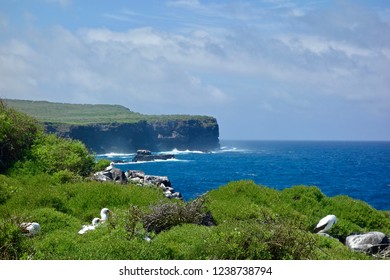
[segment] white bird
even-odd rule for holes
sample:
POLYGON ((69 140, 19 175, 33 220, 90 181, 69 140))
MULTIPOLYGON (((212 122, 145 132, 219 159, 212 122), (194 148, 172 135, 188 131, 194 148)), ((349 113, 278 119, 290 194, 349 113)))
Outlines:
POLYGON ((105 171, 109 171, 114 167, 115 163, 113 162, 111 162, 109 166, 105 168, 105 171))
POLYGON ((83 225, 82 229, 78 232, 78 234, 82 234, 86 233, 86 232, 91 230, 95 230, 95 228, 99 225, 100 219, 101 218, 94 218, 91 225, 83 225))
POLYGON ((101 217, 100 221, 103 222, 107 221, 109 218, 112 212, 107 208, 103 208, 100 213, 101 217))
POLYGON ((25 222, 20 224, 20 228, 21 228, 23 232, 27 234, 27 236, 34 236, 38 234, 41 230, 39 223, 35 222, 25 222))
POLYGON ((335 215, 328 215, 321 219, 317 225, 314 230, 314 233, 320 233, 318 234, 325 233, 337 222, 337 219, 335 215))
POLYGON ((99 226, 100 223, 103 223, 108 220, 112 212, 107 208, 103 208, 100 213, 101 217, 102 218, 94 218, 91 225, 83 225, 82 229, 77 233, 82 234, 83 234, 90 230, 95 230, 97 226, 99 226))

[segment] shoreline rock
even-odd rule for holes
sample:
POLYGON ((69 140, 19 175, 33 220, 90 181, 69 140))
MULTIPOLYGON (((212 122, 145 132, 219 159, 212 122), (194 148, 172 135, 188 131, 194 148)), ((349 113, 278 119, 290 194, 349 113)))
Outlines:
POLYGON ((128 170, 124 172, 120 169, 114 167, 113 161, 105 170, 97 172, 93 175, 93 179, 97 181, 104 182, 113 182, 121 184, 127 184, 129 183, 144 187, 145 186, 157 187, 161 189, 164 194, 166 198, 172 198, 183 199, 181 193, 175 191, 168 177, 166 176, 147 175, 143 171, 139 170, 128 170))

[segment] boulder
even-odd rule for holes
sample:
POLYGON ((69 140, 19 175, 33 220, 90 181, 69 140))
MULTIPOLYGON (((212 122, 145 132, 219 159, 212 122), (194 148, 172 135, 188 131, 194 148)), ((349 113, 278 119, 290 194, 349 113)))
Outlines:
POLYGON ((129 179, 131 179, 138 178, 143 180, 145 176, 145 173, 143 171, 137 170, 127 170, 125 173, 126 177, 129 179))
POLYGON ((119 183, 127 183, 127 178, 122 170, 119 169, 111 166, 111 168, 107 168, 103 171, 98 172, 94 174, 94 178, 95 180, 104 182, 107 181, 113 181, 119 183))
POLYGON ((167 187, 171 187, 171 183, 167 176, 161 176, 149 175, 145 175, 144 180, 144 184, 149 185, 154 185, 159 186, 162 184, 167 187))
POLYGON ((390 244, 390 241, 388 236, 381 232, 367 232, 369 233, 349 235, 346 239, 346 246, 352 250, 356 251, 367 252, 365 253, 375 254, 379 252, 388 248, 390 244))
POLYGON ((95 173, 93 178, 98 181, 104 182, 107 181, 112 181, 123 184, 130 182, 137 185, 142 186, 154 186, 160 188, 164 193, 167 198, 175 198, 182 199, 181 193, 175 192, 171 185, 171 183, 167 176, 163 176, 147 175, 142 171, 136 170, 128 170, 124 172, 120 169, 114 167, 114 163, 111 163, 105 170, 95 173))

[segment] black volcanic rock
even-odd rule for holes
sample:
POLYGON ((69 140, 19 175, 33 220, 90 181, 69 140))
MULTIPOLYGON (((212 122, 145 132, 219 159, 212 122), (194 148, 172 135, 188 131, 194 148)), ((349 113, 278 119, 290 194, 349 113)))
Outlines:
POLYGON ((185 150, 212 150, 219 147, 219 128, 216 119, 208 116, 178 115, 145 115, 134 112, 121 105, 54 103, 56 102, 6 99, 7 105, 32 116, 44 124, 47 132, 56 134, 61 137, 81 140, 91 150, 97 153, 118 152, 134 152, 140 149, 145 149, 157 152, 174 149, 185 150))
POLYGON ((216 119, 211 117, 206 117, 201 119, 170 120, 168 121, 140 121, 136 123, 84 124, 45 123, 47 132, 55 133, 61 137, 76 139, 82 141, 91 150, 97 153, 120 152, 134 152, 140 149, 146 149, 154 151, 163 151, 175 149, 184 150, 210 150, 219 148, 219 128, 216 119))
POLYGON ((149 161, 160 160, 164 160, 173 159, 176 157, 172 154, 159 154, 155 155, 153 154, 148 150, 138 150, 136 155, 133 157, 132 162, 149 161))

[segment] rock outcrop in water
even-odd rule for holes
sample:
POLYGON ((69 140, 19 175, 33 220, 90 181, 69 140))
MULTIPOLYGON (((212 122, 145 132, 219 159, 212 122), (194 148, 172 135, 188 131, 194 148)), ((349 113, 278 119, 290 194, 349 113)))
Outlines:
POLYGON ((55 133, 61 137, 64 137, 81 140, 88 148, 97 153, 118 152, 134 152, 140 149, 147 149, 153 151, 162 151, 176 149, 187 150, 210 150, 219 148, 219 128, 216 119, 211 117, 206 117, 199 119, 195 118, 193 119, 161 121, 140 121, 136 123, 86 124, 75 124, 45 123, 46 130, 51 133, 55 133))
POLYGON ((133 157, 132 162, 152 161, 159 160, 164 160, 173 159, 176 157, 172 154, 152 154, 151 151, 147 150, 138 150, 135 156, 133 157))

